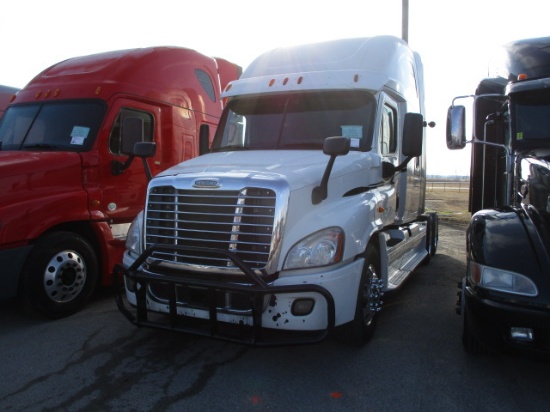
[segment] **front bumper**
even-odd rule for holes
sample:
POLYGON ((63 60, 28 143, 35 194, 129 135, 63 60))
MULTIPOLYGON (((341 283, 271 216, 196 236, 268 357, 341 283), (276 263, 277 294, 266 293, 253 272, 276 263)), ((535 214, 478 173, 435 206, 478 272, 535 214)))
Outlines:
POLYGON ((464 290, 464 314, 468 320, 467 324, 470 332, 481 344, 490 350, 500 352, 519 353, 548 356, 550 355, 550 310, 540 307, 530 307, 522 306, 509 302, 492 300, 479 296, 472 287, 467 286, 464 290))
MULTIPOLYGON (((335 303, 332 294, 322 285, 296 282, 292 284, 268 284, 231 252, 222 250, 214 251, 230 258, 244 272, 244 278, 238 281, 186 273, 160 276, 143 270, 142 265, 154 250, 159 250, 162 246, 155 246, 149 249, 126 269, 119 265, 115 266, 114 279, 124 279, 125 285, 117 288, 116 301, 119 309, 134 325, 171 330, 255 345, 277 345, 320 342, 327 337, 335 325, 335 303), (313 304, 311 313, 297 313, 296 302, 313 304), (134 309, 130 309, 125 303, 125 299, 134 309)), ((185 247, 186 250, 201 249, 185 247)))

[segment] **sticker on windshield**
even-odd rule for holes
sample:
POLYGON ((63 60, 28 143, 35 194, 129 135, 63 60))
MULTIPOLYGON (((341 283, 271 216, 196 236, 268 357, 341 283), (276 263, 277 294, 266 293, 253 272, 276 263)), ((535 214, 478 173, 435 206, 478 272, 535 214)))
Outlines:
POLYGON ((90 129, 91 128, 80 126, 74 126, 71 133, 71 144, 74 145, 83 145, 85 141, 85 140, 88 136, 90 129))
POLYGON ((516 136, 517 140, 522 140, 523 138, 523 132, 517 132, 516 136))
POLYGON ((363 126, 359 125, 347 125, 341 126, 342 132, 342 136, 350 138, 350 147, 355 148, 359 147, 360 140, 363 136, 362 134, 363 130, 363 126))

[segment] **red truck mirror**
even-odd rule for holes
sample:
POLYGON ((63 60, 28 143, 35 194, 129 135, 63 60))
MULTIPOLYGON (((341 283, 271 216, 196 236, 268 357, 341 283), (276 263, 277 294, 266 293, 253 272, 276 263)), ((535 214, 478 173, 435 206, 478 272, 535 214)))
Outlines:
POLYGON ((144 130, 144 122, 142 118, 136 117, 125 117, 122 122, 121 135, 121 143, 122 145, 121 149, 122 153, 130 156, 134 155, 135 144, 138 142, 143 142, 145 133, 144 130))
POLYGON ((121 135, 122 139, 122 153, 130 155, 124 164, 116 160, 112 162, 112 173, 115 175, 121 175, 131 164, 136 156, 142 158, 144 167, 148 180, 152 180, 152 173, 147 163, 146 158, 154 156, 156 152, 156 144, 153 142, 144 142, 144 124, 143 119, 136 117, 127 117, 123 119, 121 135))

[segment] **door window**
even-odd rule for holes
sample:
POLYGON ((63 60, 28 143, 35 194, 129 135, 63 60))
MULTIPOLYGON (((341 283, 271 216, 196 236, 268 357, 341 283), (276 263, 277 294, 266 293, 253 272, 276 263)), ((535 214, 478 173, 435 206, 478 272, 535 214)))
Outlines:
POLYGON ((382 155, 386 156, 395 153, 397 144, 396 131, 396 116, 395 109, 387 105, 384 105, 382 112, 380 127, 379 140, 380 151, 382 155))
POLYGON ((121 156, 127 155, 129 154, 124 152, 123 148, 129 145, 125 146, 122 140, 121 126, 123 121, 126 117, 136 117, 142 119, 143 123, 143 141, 152 142, 154 133, 154 124, 153 115, 147 112, 136 110, 134 109, 122 108, 113 125, 110 135, 109 142, 109 146, 111 153, 121 156))

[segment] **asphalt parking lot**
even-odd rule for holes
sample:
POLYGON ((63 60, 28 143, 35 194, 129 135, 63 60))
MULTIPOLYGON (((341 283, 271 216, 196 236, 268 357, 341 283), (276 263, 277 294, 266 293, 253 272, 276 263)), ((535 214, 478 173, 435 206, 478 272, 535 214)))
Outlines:
POLYGON ((118 311, 111 292, 100 293, 85 310, 71 317, 55 321, 45 321, 20 312, 14 304, 0 307, 0 362, 3 378, 0 387, 0 410, 7 411, 252 411, 257 410, 298 411, 546 411, 550 402, 548 363, 496 355, 472 357, 463 352, 461 341, 461 318, 455 314, 457 284, 464 272, 464 229, 441 225, 439 250, 428 265, 420 267, 398 292, 386 297, 375 335, 366 346, 359 348, 348 347, 329 339, 317 345, 258 348, 180 334, 133 327, 118 311))

